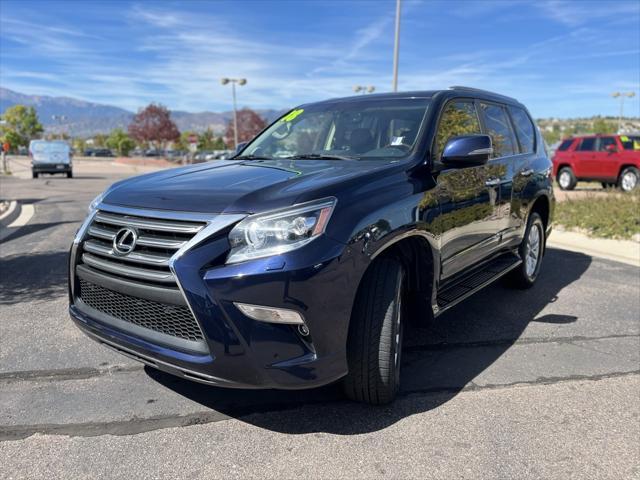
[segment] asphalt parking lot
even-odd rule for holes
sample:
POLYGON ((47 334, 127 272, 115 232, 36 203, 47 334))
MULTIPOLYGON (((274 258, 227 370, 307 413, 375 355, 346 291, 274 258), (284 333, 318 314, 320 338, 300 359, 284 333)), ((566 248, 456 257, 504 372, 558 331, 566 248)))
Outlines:
POLYGON ((0 253, 0 466, 3 478, 294 478, 640 478, 640 268, 549 248, 538 285, 526 292, 511 289, 503 280, 443 315, 434 327, 412 331, 407 337, 403 361, 402 395, 392 406, 374 408, 347 402, 336 385, 302 392, 224 390, 180 380, 152 370, 94 343, 74 327, 67 314, 67 249, 91 199, 113 181, 141 171, 132 167, 116 166, 107 161, 77 162, 74 179, 46 176, 32 181, 26 160, 12 160, 14 176, 1 178, 1 196, 35 205, 35 214, 28 223, 5 238, 0 253))

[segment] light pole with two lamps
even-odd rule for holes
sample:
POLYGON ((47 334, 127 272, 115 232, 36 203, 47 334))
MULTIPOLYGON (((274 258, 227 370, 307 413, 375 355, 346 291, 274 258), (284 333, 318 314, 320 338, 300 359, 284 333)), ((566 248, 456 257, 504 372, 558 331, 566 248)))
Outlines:
POLYGON ((618 133, 621 133, 621 130, 623 114, 624 98, 631 98, 635 96, 635 92, 615 92, 610 95, 614 98, 620 98, 620 109, 618 123, 618 133))
POLYGON ((362 94, 371 93, 375 92, 375 86, 369 85, 371 86, 367 86, 355 85, 352 90, 356 93, 362 92, 362 94))
POLYGON ((242 86, 246 84, 247 80, 244 78, 234 79, 236 78, 225 78, 220 79, 221 84, 224 85, 231 83, 232 87, 233 106, 234 118, 234 149, 237 148, 238 142, 238 130, 237 117, 236 94, 236 90, 235 88, 236 84, 242 86))

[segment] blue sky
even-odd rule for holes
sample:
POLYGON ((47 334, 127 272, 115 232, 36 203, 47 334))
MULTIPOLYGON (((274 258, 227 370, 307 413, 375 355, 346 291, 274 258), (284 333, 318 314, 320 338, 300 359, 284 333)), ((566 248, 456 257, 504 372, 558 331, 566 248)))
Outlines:
MULTIPOLYGON (((25 93, 73 97, 135 110, 155 100, 175 110, 229 110, 230 90, 218 84, 221 76, 247 77, 249 83, 238 90, 239 105, 255 108, 285 108, 307 101, 350 95, 353 84, 375 85, 378 91, 390 91, 391 85, 395 0, 185 1, 26 1, 0 1, 0 85, 25 93)), ((625 104, 625 114, 640 116, 640 1, 519 0, 472 1, 404 0, 400 47, 399 90, 445 88, 451 85, 465 85, 489 89, 514 96, 526 104, 536 117, 559 116, 617 115, 619 104, 610 97, 611 91, 636 91, 636 97, 625 104)))

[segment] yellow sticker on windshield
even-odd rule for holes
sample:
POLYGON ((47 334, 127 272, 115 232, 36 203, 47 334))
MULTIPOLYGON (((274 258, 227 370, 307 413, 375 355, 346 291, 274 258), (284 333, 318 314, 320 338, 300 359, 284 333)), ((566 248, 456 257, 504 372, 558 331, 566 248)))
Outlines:
POLYGON ((626 142, 630 141, 628 140, 630 139, 626 136, 620 136, 621 141, 626 142))
POLYGON ((302 113, 304 112, 304 109, 298 109, 291 111, 291 112, 281 119, 281 121, 288 122, 292 121, 293 120, 302 113))

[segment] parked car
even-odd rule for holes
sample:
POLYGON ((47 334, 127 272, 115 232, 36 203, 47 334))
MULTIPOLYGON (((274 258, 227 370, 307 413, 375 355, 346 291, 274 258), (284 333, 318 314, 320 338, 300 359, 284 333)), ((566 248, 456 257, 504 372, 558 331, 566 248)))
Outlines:
POLYGON ((637 187, 640 179, 640 136, 610 135, 590 135, 565 139, 558 148, 553 158, 554 176, 562 190, 573 190, 578 181, 596 181, 601 182, 604 188, 617 185, 622 191, 631 191, 637 187))
POLYGON ((69 178, 73 178, 73 170, 71 149, 68 143, 61 141, 32 140, 29 145, 29 155, 31 159, 32 178, 37 178, 41 173, 56 174, 64 174, 69 178))
POLYGON ((230 161, 188 166, 120 181, 96 198, 74 240, 70 256, 70 313, 77 326, 92 338, 150 366, 190 380, 223 387, 297 389, 321 386, 341 379, 348 398, 377 405, 393 401, 399 386, 403 333, 409 322, 427 323, 502 276, 509 275, 510 285, 528 289, 538 279, 554 209, 552 167, 539 133, 525 107, 512 98, 480 90, 454 86, 448 90, 358 96, 303 105, 287 113, 249 143, 230 161), (287 151, 286 159, 273 157, 287 151))
POLYGON ((93 157, 114 157, 113 153, 110 149, 104 148, 91 148, 89 149, 85 149, 84 152, 84 156, 93 157))

